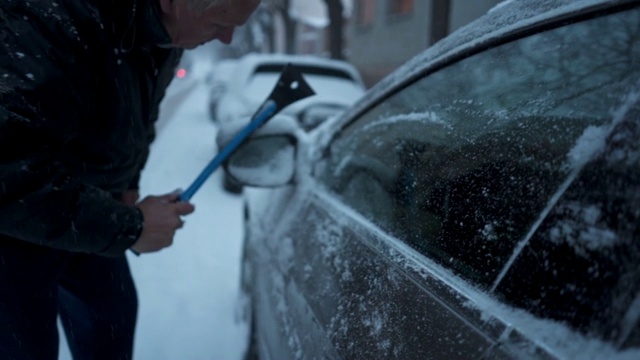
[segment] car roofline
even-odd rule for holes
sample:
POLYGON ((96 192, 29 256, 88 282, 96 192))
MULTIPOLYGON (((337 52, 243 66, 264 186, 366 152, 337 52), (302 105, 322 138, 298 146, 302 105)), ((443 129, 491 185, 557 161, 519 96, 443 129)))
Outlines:
POLYGON ((504 26, 490 31, 480 32, 472 31, 480 25, 486 24, 494 20, 495 16, 508 11, 513 11, 512 7, 525 2, 513 1, 504 5, 498 6, 481 17, 456 31, 414 57, 392 72, 372 87, 364 97, 332 123, 339 123, 338 127, 344 127, 350 119, 354 119, 379 103, 392 96, 398 91, 425 76, 449 65, 488 49, 540 32, 564 26, 569 23, 578 22, 591 18, 597 17, 604 12, 614 13, 640 6, 637 0, 587 0, 578 2, 567 0, 559 1, 560 5, 548 11, 533 13, 528 16, 523 16, 504 26))

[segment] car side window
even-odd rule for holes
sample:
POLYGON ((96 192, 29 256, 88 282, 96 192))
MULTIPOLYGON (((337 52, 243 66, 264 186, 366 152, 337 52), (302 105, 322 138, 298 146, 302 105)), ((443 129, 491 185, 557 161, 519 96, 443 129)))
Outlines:
POLYGON ((640 220, 640 112, 640 89, 615 111, 612 127, 591 128, 592 133, 602 132, 607 141, 581 169, 565 190, 563 195, 544 218, 508 271, 495 285, 495 294, 512 305, 524 308, 539 316, 561 321, 583 332, 617 342, 624 346, 640 345, 638 334, 640 330, 640 220))
POLYGON ((385 230, 427 256, 481 287, 491 288, 517 248, 566 188, 568 179, 587 162, 575 159, 594 155, 579 146, 592 129, 610 126, 613 120, 611 109, 618 108, 628 94, 638 89, 640 76, 640 15, 638 10, 632 10, 568 25, 524 38, 479 53, 419 79, 386 99, 350 123, 332 140, 325 160, 315 173, 321 182, 351 207, 385 230))

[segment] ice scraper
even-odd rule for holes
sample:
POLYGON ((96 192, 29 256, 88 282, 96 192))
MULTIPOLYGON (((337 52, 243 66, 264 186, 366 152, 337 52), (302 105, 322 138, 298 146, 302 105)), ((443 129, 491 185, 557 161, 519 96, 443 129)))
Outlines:
POLYGON ((180 201, 188 201, 216 169, 253 133, 280 111, 289 105, 297 101, 315 94, 298 69, 293 64, 287 64, 284 68, 274 88, 271 93, 251 118, 250 122, 231 139, 208 164, 194 181, 180 196, 180 201))

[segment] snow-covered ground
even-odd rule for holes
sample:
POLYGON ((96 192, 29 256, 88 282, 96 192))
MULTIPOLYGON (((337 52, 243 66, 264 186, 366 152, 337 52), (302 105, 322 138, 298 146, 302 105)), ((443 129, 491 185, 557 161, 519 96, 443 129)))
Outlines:
MULTIPOLYGON (((174 245, 160 252, 138 256, 128 254, 133 275, 137 285, 140 304, 134 354, 135 360, 205 360, 210 359, 237 360, 242 358, 246 345, 247 325, 238 315, 240 307, 238 280, 239 274, 242 232, 242 198, 222 191, 219 172, 214 174, 191 199, 197 210, 185 218, 185 225, 176 235, 174 245)), ((178 188, 186 189, 215 154, 215 140, 216 128, 207 113, 207 91, 204 79, 208 70, 206 60, 196 62, 187 78, 174 80, 162 105, 157 138, 152 147, 150 158, 141 178, 141 196, 163 194, 178 188)), ((60 360, 71 359, 62 335, 60 360)))

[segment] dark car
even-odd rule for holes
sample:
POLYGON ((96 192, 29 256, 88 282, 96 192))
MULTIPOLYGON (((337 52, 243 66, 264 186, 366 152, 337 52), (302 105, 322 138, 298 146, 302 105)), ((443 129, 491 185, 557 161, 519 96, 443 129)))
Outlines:
POLYGON ((248 186, 271 186, 263 189, 246 188, 246 230, 242 284, 250 299, 252 330, 250 355, 265 359, 500 359, 505 358, 640 359, 640 1, 551 1, 509 1, 420 54, 369 91, 352 109, 307 134, 277 121, 253 137, 228 163, 228 172, 248 186))

